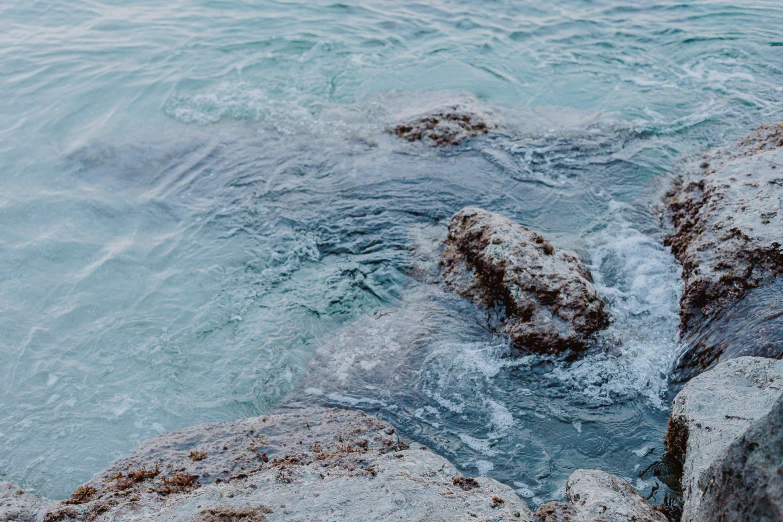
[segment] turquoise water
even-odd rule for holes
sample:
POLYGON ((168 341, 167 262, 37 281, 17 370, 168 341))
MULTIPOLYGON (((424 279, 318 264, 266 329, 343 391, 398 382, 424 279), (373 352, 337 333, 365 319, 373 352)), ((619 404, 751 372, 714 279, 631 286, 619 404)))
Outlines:
POLYGON ((299 388, 333 403, 359 405, 398 421, 400 428, 454 459, 467 472, 488 474, 513 485, 534 504, 558 496, 570 469, 587 465, 620 473, 648 493, 656 488, 655 479, 642 471, 659 459, 668 401, 666 375, 676 353, 677 265, 663 248, 654 209, 662 179, 680 156, 733 140, 763 122, 783 120, 783 9, 778 2, 533 1, 334 2, 100 2, 10 2, 0 9, 0 477, 58 499, 145 438, 197 422, 231 419, 266 412, 299 388), (590 264, 615 316, 616 349, 574 362, 503 359, 504 342, 481 329, 481 312, 436 291, 430 280, 447 217, 468 203, 500 211, 551 236, 556 244, 577 250, 590 264), (374 345, 368 318, 399 310, 432 327, 411 339, 410 322, 389 323, 385 334, 403 344, 409 368, 394 380, 360 375, 346 388, 304 377, 312 353, 349 338, 348 351, 374 345), (499 132, 446 150, 400 142, 384 132, 404 113, 455 99, 496 114, 499 132))

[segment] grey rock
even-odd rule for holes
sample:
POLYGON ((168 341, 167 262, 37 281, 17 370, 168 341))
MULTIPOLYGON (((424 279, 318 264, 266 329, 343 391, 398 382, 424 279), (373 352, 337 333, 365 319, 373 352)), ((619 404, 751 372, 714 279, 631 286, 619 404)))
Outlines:
POLYGON ((588 346, 592 334, 608 325, 609 317, 603 301, 594 288, 591 275, 574 254, 556 247, 541 235, 500 215, 477 208, 469 207, 456 213, 451 219, 446 247, 442 259, 445 283, 462 295, 491 306, 501 306, 506 316, 504 330, 515 344, 533 351, 558 352, 568 348, 582 349, 588 346))
POLYGON ((33 494, 9 482, 0 482, 0 521, 7 522, 36 522, 43 519, 45 512, 54 505, 54 503, 45 501, 37 497, 33 494))
POLYGON ((566 502, 552 502, 539 507, 534 514, 534 521, 539 522, 666 522, 667 518, 653 507, 633 486, 625 480, 603 471, 595 470, 577 470, 570 477, 566 485, 566 502))
MULTIPOLYGON (((683 366, 707 369, 719 361, 739 355, 783 356, 783 323, 778 322, 779 328, 770 328, 764 321, 746 325, 754 327, 743 334, 747 342, 720 343, 720 331, 725 323, 720 320, 735 303, 756 289, 771 284, 783 269, 783 123, 762 126, 735 146, 692 161, 675 180, 673 188, 666 196, 665 203, 676 230, 666 240, 683 267, 684 288, 680 304, 681 334, 693 347, 683 358, 683 366), (700 331, 708 327, 717 336, 700 331)), ((766 299, 766 304, 776 308, 769 318, 779 317, 783 308, 778 299, 766 299)))
POLYGON ((695 377, 681 390, 674 400, 666 438, 667 458, 682 468, 683 510, 683 522, 702 520, 699 515, 704 495, 705 474, 724 454, 729 446, 746 432, 752 423, 768 414, 783 392, 783 361, 754 357, 741 357, 720 364, 714 368, 695 377))
POLYGON ((703 474, 699 486, 704 491, 700 510, 696 519, 705 522, 774 522, 783 520, 783 398, 780 398, 767 415, 755 423, 736 441, 729 446, 720 459, 703 474))
POLYGON ((120 460, 79 488, 70 499, 59 504, 47 514, 47 522, 58 520, 131 521, 151 520, 212 522, 217 521, 310 521, 463 520, 512 521, 533 519, 529 510, 512 489, 491 479, 463 477, 447 460, 415 444, 405 444, 389 424, 358 411, 312 408, 227 423, 203 424, 168 433, 141 444, 129 457, 120 460))

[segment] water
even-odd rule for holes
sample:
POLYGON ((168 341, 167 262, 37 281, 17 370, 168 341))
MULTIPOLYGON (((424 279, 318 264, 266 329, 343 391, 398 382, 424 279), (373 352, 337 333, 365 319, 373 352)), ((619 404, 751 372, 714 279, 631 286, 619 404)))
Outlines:
POLYGON ((211 1, 135 2, 9 2, 0 5, 0 311, 0 477, 59 499, 146 437, 195 423, 266 413, 291 394, 362 407, 394 420, 403 431, 452 459, 467 472, 490 475, 512 485, 534 505, 561 494, 565 478, 577 466, 599 467, 626 477, 647 494, 658 486, 646 469, 659 458, 669 399, 666 375, 676 356, 678 266, 661 244, 662 231, 651 205, 655 203, 670 167, 680 156, 737 139, 761 122, 783 120, 783 10, 777 2, 566 1, 553 4, 532 1, 332 2, 211 1), (484 328, 482 312, 436 285, 437 243, 451 214, 468 203, 499 211, 552 237, 555 244, 576 250, 590 264, 599 287, 611 302, 617 347, 571 362, 505 357, 508 347, 484 328), (402 114, 454 98, 495 113, 500 132, 443 150, 398 141, 384 132, 402 114), (352 364, 371 348, 379 364, 352 364), (326 380, 318 367, 352 369, 326 380))

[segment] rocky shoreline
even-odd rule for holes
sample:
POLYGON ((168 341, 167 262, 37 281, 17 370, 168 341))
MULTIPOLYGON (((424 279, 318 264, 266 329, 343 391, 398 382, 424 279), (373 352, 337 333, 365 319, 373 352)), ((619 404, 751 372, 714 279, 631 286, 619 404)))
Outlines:
POLYGON ((667 239, 674 255, 682 263, 684 287, 680 305, 681 335, 690 347, 680 362, 680 370, 686 378, 723 360, 743 355, 754 355, 780 358, 783 354, 779 300, 765 298, 763 290, 772 289, 771 294, 780 294, 776 279, 783 271, 783 209, 781 205, 783 190, 783 124, 771 124, 762 126, 735 146, 696 158, 685 165, 665 199, 666 208, 675 230, 667 239), (742 316, 764 314, 764 321, 756 321, 742 316), (714 335, 728 329, 736 336, 714 335), (742 321, 742 332, 732 328, 738 321, 742 321), (744 308, 759 300, 764 301, 752 309, 744 308))
POLYGON ((73 521, 130 521, 157 520, 209 522, 228 521, 346 521, 427 520, 580 522, 589 520, 663 522, 667 519, 651 505, 625 480, 598 470, 576 470, 567 483, 567 502, 546 504, 533 513, 512 488, 487 477, 464 477, 451 463, 417 443, 403 440, 391 425, 360 411, 322 408, 304 408, 292 412, 239 420, 235 422, 197 425, 156 437, 139 445, 130 456, 121 459, 77 489, 69 499, 59 502, 42 500, 10 483, 0 483, 0 520, 40 522, 73 521))
MULTIPOLYGON (((301 407, 232 422, 195 425, 151 439, 78 488, 68 500, 43 500, 11 483, 0 483, 0 521, 29 522, 84 521, 301 521, 464 520, 560 522, 664 522, 680 515, 651 505, 628 481, 599 470, 574 470, 565 487, 565 502, 548 502, 533 512, 511 487, 489 478, 463 476, 451 462, 415 442, 403 439, 392 425, 358 410, 301 407)), ((674 399, 667 435, 664 462, 681 482, 683 522, 727 520, 783 520, 783 360, 782 310, 777 278, 783 271, 783 125, 764 125, 733 149, 717 152, 686 166, 664 200, 675 231, 666 241, 683 266, 684 291, 680 305, 681 333, 686 349, 680 360, 678 378, 690 379, 674 399), (768 320, 742 322, 736 308, 759 302, 771 311, 768 320), (745 337, 715 339, 714 331, 739 321, 745 337)), ((441 262, 445 287, 486 307, 499 331, 520 349, 552 353, 589 348, 611 320, 589 272, 575 254, 557 247, 538 233, 497 214, 469 206, 453 215, 441 262)), ((429 140, 441 146, 489 131, 476 115, 441 116, 401 123, 394 133, 407 140, 429 140)), ((348 379, 348 373, 323 365, 322 382, 348 379)), ((350 360, 370 372, 378 363, 368 351, 350 360)))

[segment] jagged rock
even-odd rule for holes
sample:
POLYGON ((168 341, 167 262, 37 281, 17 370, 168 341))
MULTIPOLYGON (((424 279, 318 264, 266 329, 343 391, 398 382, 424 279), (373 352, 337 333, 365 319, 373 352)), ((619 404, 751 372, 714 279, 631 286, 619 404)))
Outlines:
POLYGON ((534 351, 557 352, 569 348, 581 349, 587 346, 592 334, 608 325, 609 317, 602 300, 593 286, 591 275, 574 254, 555 247, 541 235, 500 215, 477 208, 469 207, 456 213, 451 219, 446 247, 441 263, 444 268, 444 279, 447 285, 461 294, 490 306, 502 306, 506 316, 504 330, 515 344, 534 351))
POLYGON ((45 501, 9 482, 0 482, 0 521, 5 522, 27 522, 39 520, 47 509, 52 507, 53 503, 45 501))
MULTIPOLYGON (((783 356, 783 322, 780 318, 783 307, 778 298, 766 298, 764 303, 755 307, 776 323, 772 329, 768 321, 748 321, 746 327, 729 342, 721 342, 726 336, 709 334, 721 331, 727 322, 720 319, 736 302, 756 289, 770 285, 783 269, 783 210, 780 205, 783 194, 783 124, 763 125, 735 147, 715 153, 690 163, 676 179, 672 190, 666 195, 665 202, 675 230, 666 240, 683 267, 684 288, 680 304, 681 334, 693 347, 683 356, 682 367, 707 369, 720 360, 740 355, 783 356)), ((747 312, 736 315, 755 315, 747 312)))
POLYGON ((666 522, 667 518, 653 507, 642 495, 625 480, 605 472, 597 470, 577 470, 570 476, 566 486, 566 502, 551 502, 539 507, 534 514, 534 521, 539 522, 666 522))
POLYGON ((397 136, 408 141, 420 141, 432 143, 439 146, 457 145, 469 138, 488 133, 492 128, 496 128, 498 124, 490 123, 491 115, 487 110, 480 110, 476 107, 464 102, 457 102, 439 106, 422 113, 408 116, 398 123, 391 132, 397 136))
POLYGON ((729 446, 720 459, 703 474, 699 485, 704 491, 699 511, 695 520, 706 522, 775 522, 783 520, 783 398, 780 398, 767 415, 756 422, 736 441, 729 446))
MULTIPOLYGON (((166 434, 143 443, 128 457, 120 460, 76 490, 72 497, 47 511, 45 522, 62 520, 121 521, 161 520, 176 522, 253 521, 314 521, 459 520, 530 521, 533 515, 512 489, 491 479, 463 477, 448 461, 416 444, 405 444, 390 425, 362 412, 337 409, 310 408, 265 417, 251 418, 229 423, 201 424, 166 434)), ((0 508, 0 521, 8 513, 0 508)))
POLYGON ((750 427, 752 423, 766 415, 783 392, 783 361, 754 357, 741 357, 720 364, 714 368, 695 377, 679 392, 674 401, 666 438, 667 458, 674 466, 682 469, 683 511, 682 522, 706 520, 699 515, 702 506, 707 470, 723 457, 728 447, 750 427))

